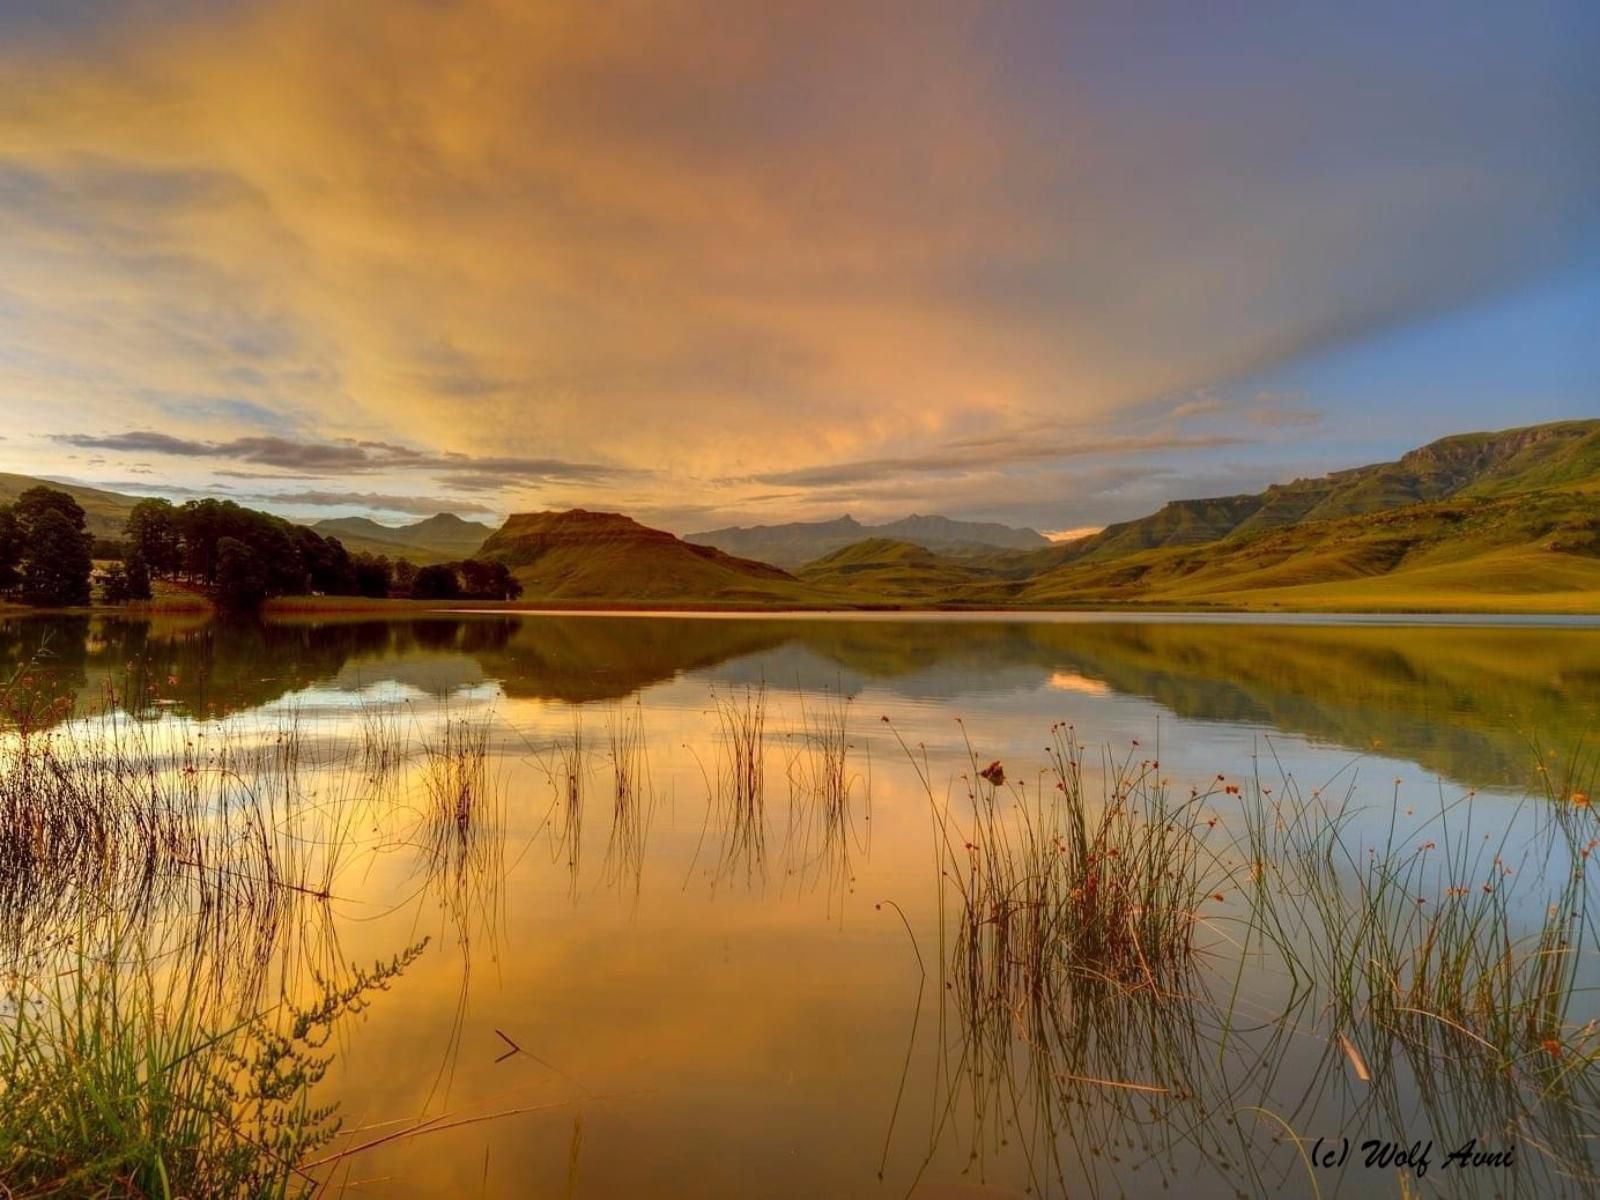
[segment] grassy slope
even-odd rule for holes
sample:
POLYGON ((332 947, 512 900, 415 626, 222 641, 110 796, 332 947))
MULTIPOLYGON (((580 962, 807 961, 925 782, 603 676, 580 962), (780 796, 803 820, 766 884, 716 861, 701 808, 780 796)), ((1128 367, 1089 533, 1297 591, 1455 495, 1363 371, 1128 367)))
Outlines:
POLYGON ((324 537, 332 536, 337 539, 350 554, 361 553, 387 557, 392 560, 405 559, 419 566, 455 560, 466 556, 446 554, 424 547, 385 540, 372 539, 311 526, 324 537))
POLYGON ((1260 495, 1176 502, 1153 515, 1067 546, 1026 553, 998 553, 974 559, 909 554, 899 543, 865 542, 802 568, 800 576, 854 591, 862 600, 919 605, 1082 607, 1127 605, 1321 610, 1325 609, 1600 612, 1600 422, 1589 421, 1443 439, 1392 462, 1269 489, 1260 495))
POLYGON ((77 485, 53 482, 23 475, 0 473, 0 505, 11 503, 23 492, 33 487, 42 485, 70 494, 85 511, 89 531, 97 537, 120 538, 128 514, 140 498, 77 485))
POLYGON ((348 549, 406 558, 419 563, 471 558, 493 531, 489 527, 445 514, 439 515, 401 527, 386 526, 366 518, 333 518, 316 522, 311 527, 322 535, 337 537, 348 549))
POLYGON ((1305 524, 1254 535, 1240 535, 1205 546, 1155 550, 1106 563, 1070 563, 1010 589, 1013 599, 1024 604, 1130 602, 1325 609, 1357 607, 1371 609, 1445 608, 1469 610, 1592 611, 1600 608, 1600 519, 1593 490, 1552 490, 1485 500, 1455 500, 1305 524))
POLYGON ((663 531, 650 529, 621 515, 577 511, 515 515, 483 545, 481 555, 509 565, 525 588, 524 601, 602 600, 609 602, 711 602, 733 605, 820 605, 842 600, 773 566, 731 556, 713 548, 689 544, 663 531))
MULTIPOLYGON (((23 475, 0 473, 0 505, 11 503, 24 491, 35 486, 44 485, 71 495, 84 508, 89 531, 97 537, 120 539, 123 535, 128 513, 143 498, 83 486, 60 483, 23 475)), ((405 557, 420 565, 460 558, 462 554, 448 554, 417 545, 351 536, 335 532, 348 551, 387 555, 391 558, 405 557)))
POLYGON ((1553 487, 1570 487, 1600 478, 1600 421, 1570 421, 1491 433, 1472 433, 1446 437, 1394 460, 1271 487, 1258 494, 1175 501, 1150 516, 1110 526, 1099 534, 1074 544, 1068 556, 1075 561, 1108 561, 1153 548, 1201 545, 1236 535, 1266 533, 1308 522, 1369 514, 1452 498, 1495 497, 1553 487))
POLYGON ((984 555, 998 550, 1039 549, 1049 544, 1038 532, 994 523, 955 521, 938 515, 915 515, 879 525, 863 525, 848 516, 828 521, 745 527, 734 527, 688 534, 684 540, 694 544, 713 546, 735 556, 765 562, 792 570, 866 540, 878 539, 909 543, 945 555, 984 555))
POLYGON ((989 575, 983 566, 963 557, 944 556, 912 543, 884 538, 871 538, 836 551, 800 569, 796 574, 803 581, 829 590, 858 592, 872 596, 889 596, 903 594, 937 595, 984 580, 989 575))

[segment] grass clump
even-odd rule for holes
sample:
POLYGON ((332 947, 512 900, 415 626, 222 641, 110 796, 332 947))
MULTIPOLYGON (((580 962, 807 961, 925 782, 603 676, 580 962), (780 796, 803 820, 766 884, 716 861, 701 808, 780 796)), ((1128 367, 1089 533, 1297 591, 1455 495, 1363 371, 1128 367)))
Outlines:
POLYGON ((606 871, 611 880, 619 884, 629 882, 636 897, 641 887, 643 867, 654 805, 654 789, 651 781, 642 706, 636 699, 632 707, 619 707, 610 714, 608 725, 608 756, 612 765, 612 825, 607 848, 606 871))
POLYGON ((841 692, 825 692, 809 705, 801 695, 799 728, 792 732, 787 768, 789 805, 785 852, 789 875, 796 878, 804 889, 826 880, 832 891, 842 894, 853 881, 853 855, 870 851, 871 779, 857 771, 850 756, 855 748, 849 729, 850 699, 841 692), (858 815, 857 792, 863 794, 858 815))
POLYGON ((424 845, 430 849, 435 867, 458 867, 472 858, 478 828, 493 813, 485 813, 485 806, 493 804, 494 794, 489 771, 489 754, 493 715, 487 712, 481 719, 444 715, 435 736, 423 741, 423 778, 426 797, 424 845))
POLYGON ((1100 770, 1104 794, 1092 799, 1085 786, 1084 751, 1068 725, 1053 726, 1046 770, 1030 794, 1025 782, 1009 782, 1000 761, 983 766, 970 744, 964 813, 936 803, 933 808, 942 883, 953 897, 956 933, 953 981, 973 1009, 1007 1008, 1018 995, 1048 1004, 1069 977, 1097 979, 1128 989, 1174 987, 1191 965, 1197 916, 1209 892, 1201 795, 1175 805, 1169 798, 1156 760, 1138 757, 1138 742, 1119 760, 1106 753, 1100 770))
POLYGON ((388 987, 423 951, 420 944, 370 969, 353 968, 344 983, 326 985, 312 1004, 241 1015, 203 989, 184 971, 167 973, 141 952, 117 947, 104 958, 81 948, 66 970, 46 978, 18 978, 9 989, 7 1017, 0 1024, 0 1182, 8 1196, 275 1197, 310 1195, 318 1182, 302 1164, 338 1134, 337 1107, 316 1102, 312 1094, 332 1060, 326 1049, 333 1027, 388 987))
POLYGON ((1307 797, 1285 776, 1276 798, 1258 779, 1241 796, 1251 934, 1277 951, 1289 977, 1323 995, 1333 1036, 1353 1039, 1379 1060, 1395 1050, 1485 1056, 1498 1069, 1525 1069, 1543 1075, 1552 1063, 1590 1060, 1599 1048, 1594 1024, 1571 1020, 1572 1005, 1581 990, 1583 950, 1596 944, 1589 875, 1600 829, 1586 807, 1573 809, 1554 796, 1532 797, 1517 810, 1537 827, 1522 840, 1513 859, 1510 824, 1496 836, 1484 831, 1470 795, 1440 808, 1431 818, 1402 830, 1398 795, 1392 802, 1385 834, 1364 840, 1350 828, 1360 814, 1348 798, 1332 804, 1316 791, 1307 797))

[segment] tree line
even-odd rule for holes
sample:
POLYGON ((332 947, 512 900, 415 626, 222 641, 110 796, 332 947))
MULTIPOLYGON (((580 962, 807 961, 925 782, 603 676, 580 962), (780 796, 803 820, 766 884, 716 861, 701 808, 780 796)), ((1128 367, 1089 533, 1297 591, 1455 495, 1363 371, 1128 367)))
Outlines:
POLYGON ((504 564, 470 559, 420 567, 406 559, 348 551, 338 539, 228 500, 200 499, 176 505, 164 499, 143 499, 129 512, 121 546, 108 546, 88 535, 84 510, 69 494, 40 485, 25 492, 12 505, 0 508, 0 593, 34 605, 57 607, 85 605, 90 601, 94 556, 114 550, 121 554, 103 573, 102 597, 112 603, 151 599, 152 580, 168 579, 210 594, 220 608, 251 611, 272 596, 309 594, 386 598, 515 600, 523 589, 504 564))

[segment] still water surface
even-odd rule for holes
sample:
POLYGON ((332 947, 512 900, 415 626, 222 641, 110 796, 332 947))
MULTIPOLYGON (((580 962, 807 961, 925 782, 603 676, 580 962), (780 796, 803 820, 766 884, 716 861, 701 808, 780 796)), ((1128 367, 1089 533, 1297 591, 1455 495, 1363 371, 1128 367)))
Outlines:
MULTIPOLYGON (((366 1137, 427 1117, 441 1128, 361 1155, 339 1179, 375 1196, 1401 1195, 1395 1170, 1309 1167, 1291 1136, 1433 1138, 1435 1167, 1418 1194, 1584 1194, 1583 1163, 1523 1143, 1515 1170, 1441 1173, 1436 1162, 1468 1136, 1508 1144, 1502 1110, 1476 1103, 1471 1085, 1419 1087, 1412 1063, 1373 1064, 1379 1087, 1358 1078, 1316 998, 1294 1009, 1297 988, 1259 947, 1241 948, 1233 888, 1202 922, 1197 986, 1214 998, 1170 1025, 1172 1008, 1074 1014, 1077 1060, 1039 1064, 1020 1013, 1008 1070, 966 1041, 944 977, 949 917, 931 808, 960 813, 976 765, 1003 763, 1011 798, 1036 796, 1053 728, 1064 722, 1087 748, 1088 791, 1099 793, 1109 763, 1148 762, 1177 796, 1201 789, 1219 847, 1237 821, 1231 789, 1318 790, 1345 805, 1348 845, 1432 838, 1468 813, 1530 880, 1529 921, 1542 905, 1538 876, 1567 869, 1540 838, 1547 780, 1564 779, 1600 720, 1600 632, 1581 624, 1093 619, 742 619, 490 615, 238 625, 199 621, 15 620, 0 625, 0 677, 19 669, 71 695, 80 714, 140 679, 134 717, 166 739, 301 739, 314 818, 299 826, 329 862, 332 898, 314 929, 280 939, 263 990, 299 987, 330 961, 372 962, 428 938, 422 958, 341 1037, 323 1092, 366 1137), (426 746, 450 720, 488 728, 493 795, 472 860, 447 883, 429 853, 426 746), (716 795, 729 752, 726 719, 765 703, 759 827, 734 829, 716 795), (815 809, 819 734, 844 717, 848 792, 829 820, 815 809), (377 773, 359 752, 377 732, 399 749, 377 773), (618 763, 632 772, 632 804, 616 803, 618 763), (1046 1094, 1037 1077, 1048 1070, 1071 1085, 1046 1094)), ((1565 1114, 1579 1141, 1600 1131, 1588 1114, 1565 1114)), ((1571 1019, 1600 1011, 1582 991, 1571 1019)))

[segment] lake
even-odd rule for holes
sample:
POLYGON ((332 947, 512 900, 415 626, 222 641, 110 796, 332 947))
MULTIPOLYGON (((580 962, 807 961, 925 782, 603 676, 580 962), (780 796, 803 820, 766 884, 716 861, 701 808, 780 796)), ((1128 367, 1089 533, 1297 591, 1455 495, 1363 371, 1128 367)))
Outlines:
MULTIPOLYGON (((725 617, 477 614, 397 620, 9 619, 0 624, 0 678, 16 678, 13 714, 68 757, 133 743, 159 773, 242 777, 229 761, 268 748, 250 795, 288 868, 268 886, 293 893, 268 919, 196 931, 194 892, 112 907, 120 937, 136 924, 171 972, 204 977, 259 1009, 426 942, 406 970, 329 1040, 332 1063, 314 1095, 339 1104, 346 1130, 332 1148, 377 1144, 313 1172, 370 1196, 831 1196, 1587 1194, 1593 1181, 1596 936, 1588 904, 1593 732, 1600 723, 1600 631, 1592 622, 1071 617, 725 617), (1155 963, 1144 900, 1127 917, 1076 918, 1085 882, 1037 893, 1030 881, 1070 855, 1072 821, 1055 807, 1078 788, 1091 826, 1109 810, 1130 815, 1142 897, 1193 871, 1186 954, 1155 963), (1031 937, 1047 893, 1074 966, 1040 966, 1031 937), (1363 1162, 1366 1139, 1432 1143, 1428 1170, 1363 1162), (1188 860, 1155 857, 1153 804, 1182 830, 1188 860), (1444 1160, 1470 1138, 1479 1150, 1515 1148, 1514 1164, 1444 1160), (1498 959, 1463 948, 1499 934, 1498 959)), ((94 887, 7 894, 7 961, 47 962, 84 924, 94 887)))

